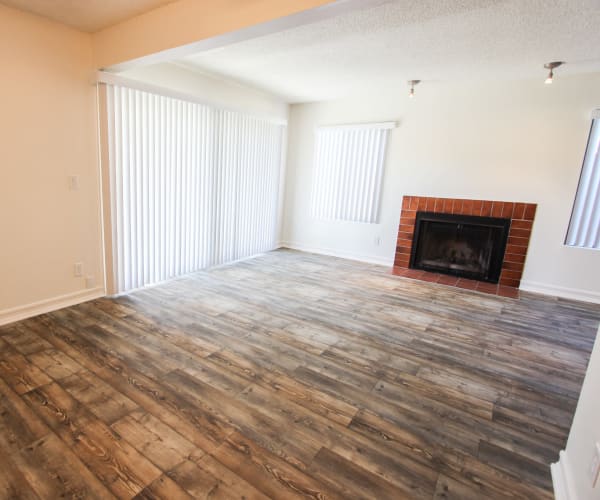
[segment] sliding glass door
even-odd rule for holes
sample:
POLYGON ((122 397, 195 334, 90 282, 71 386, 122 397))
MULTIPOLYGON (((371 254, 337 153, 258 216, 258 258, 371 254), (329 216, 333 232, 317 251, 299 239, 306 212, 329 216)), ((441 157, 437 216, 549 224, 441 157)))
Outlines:
POLYGON ((103 99, 105 106, 105 159, 108 208, 108 266, 110 292, 120 293, 208 267, 236 260, 273 249, 277 246, 281 165, 286 130, 284 124, 192 102, 116 85, 105 85, 103 99))

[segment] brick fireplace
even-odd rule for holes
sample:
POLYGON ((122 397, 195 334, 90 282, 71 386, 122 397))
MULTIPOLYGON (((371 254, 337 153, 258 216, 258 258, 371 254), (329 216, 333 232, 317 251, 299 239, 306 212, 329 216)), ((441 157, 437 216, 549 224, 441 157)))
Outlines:
POLYGON ((402 276, 495 294, 511 297, 518 297, 518 292, 530 239, 532 227, 537 205, 533 204, 497 201, 405 196, 403 200, 393 273, 402 276), (508 239, 498 284, 488 283, 447 275, 412 269, 409 266, 417 211, 462 215, 505 218, 510 220, 508 239))

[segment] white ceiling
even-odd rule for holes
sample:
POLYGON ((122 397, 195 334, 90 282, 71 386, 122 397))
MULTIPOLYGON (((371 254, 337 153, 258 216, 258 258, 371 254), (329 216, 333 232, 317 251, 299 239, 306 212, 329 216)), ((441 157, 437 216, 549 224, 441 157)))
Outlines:
POLYGON ((94 32, 123 21, 166 4, 171 3, 176 0, 0 0, 0 3, 12 7, 39 15, 87 32, 94 32))
POLYGON ((202 71, 233 79, 280 96, 291 102, 306 102, 339 98, 392 86, 406 88, 407 79, 424 79, 423 85, 449 81, 534 78, 545 79, 543 64, 548 61, 563 60, 569 63, 555 71, 557 75, 600 71, 600 0, 391 0, 383 5, 349 12, 336 17, 196 54, 179 61, 202 71))

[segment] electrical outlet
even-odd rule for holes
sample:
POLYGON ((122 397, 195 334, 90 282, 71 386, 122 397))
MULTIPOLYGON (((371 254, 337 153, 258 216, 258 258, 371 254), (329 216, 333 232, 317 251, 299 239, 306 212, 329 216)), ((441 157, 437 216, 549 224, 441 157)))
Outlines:
POLYGON ((75 191, 79 190, 80 184, 79 176, 75 175, 76 176, 69 176, 69 186, 70 190, 75 191))
POLYGON ((95 287, 95 280, 94 276, 86 276, 85 283, 87 289, 90 289, 95 287))
POLYGON ((83 275, 83 263, 79 262, 78 262, 74 264, 74 276, 77 277, 82 277, 83 275))
POLYGON ((600 442, 597 442, 595 446, 594 454, 591 461, 589 470, 590 476, 592 483, 593 488, 597 486, 600 473, 600 442))
POLYGON ((374 238, 374 242, 375 246, 379 246, 381 243, 381 237, 378 236, 374 238))

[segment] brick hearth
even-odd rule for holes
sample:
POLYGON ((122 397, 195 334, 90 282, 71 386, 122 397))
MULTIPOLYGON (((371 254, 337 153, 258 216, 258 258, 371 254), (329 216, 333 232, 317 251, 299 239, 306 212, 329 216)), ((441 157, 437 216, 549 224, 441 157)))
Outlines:
POLYGON ((518 297, 518 291, 523 271, 537 204, 482 200, 472 200, 426 197, 404 196, 397 242, 393 274, 426 281, 475 290, 482 292, 511 297, 518 297), (409 269, 409 263, 416 216, 416 211, 509 218, 511 222, 508 240, 500 277, 498 285, 418 270, 409 269))

